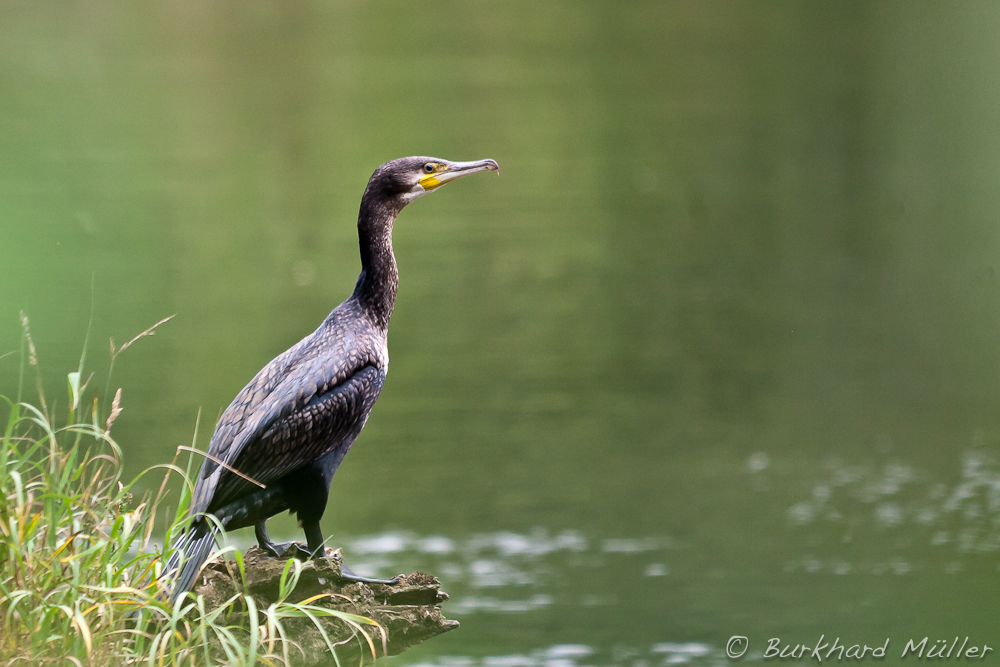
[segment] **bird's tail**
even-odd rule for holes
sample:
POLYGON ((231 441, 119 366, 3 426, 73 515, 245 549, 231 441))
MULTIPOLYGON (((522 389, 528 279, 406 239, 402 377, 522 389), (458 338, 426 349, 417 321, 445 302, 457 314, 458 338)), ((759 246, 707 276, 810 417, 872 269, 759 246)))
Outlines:
POLYGON ((216 543, 215 532, 210 521, 202 519, 193 523, 178 543, 168 560, 165 570, 166 575, 172 579, 169 601, 173 603, 186 592, 190 590, 202 566, 208 559, 216 543))

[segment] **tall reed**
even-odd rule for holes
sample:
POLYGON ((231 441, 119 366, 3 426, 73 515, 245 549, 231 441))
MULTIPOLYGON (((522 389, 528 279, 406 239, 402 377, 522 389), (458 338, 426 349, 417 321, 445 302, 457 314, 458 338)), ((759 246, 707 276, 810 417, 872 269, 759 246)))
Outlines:
MULTIPOLYGON (((121 408, 121 390, 116 391, 106 415, 84 379, 84 354, 77 370, 67 374, 67 405, 62 414, 46 398, 28 320, 23 314, 18 398, 0 397, 0 425, 7 411, 0 449, 0 664, 150 665, 294 665, 297 649, 283 622, 292 618, 309 618, 319 628, 332 617, 348 625, 374 658, 376 637, 385 633, 374 621, 323 607, 322 595, 294 604, 286 601, 298 581, 296 561, 290 561, 282 581, 281 600, 262 609, 247 593, 237 594, 219 608, 207 609, 203 597, 190 594, 169 605, 156 583, 170 550, 170 537, 180 535, 191 495, 193 454, 179 450, 172 462, 150 468, 131 481, 122 480, 122 451, 110 433, 121 408), (163 474, 157 491, 136 499, 132 492, 143 477, 163 474), (174 474, 183 480, 176 509, 167 516, 164 502, 174 474), (22 400, 26 372, 34 371, 37 400, 22 400), (154 526, 169 525, 164 546, 154 542, 154 526)), ((150 335, 165 319, 118 348, 111 344, 112 361, 139 338, 150 335)), ((243 571, 241 554, 228 548, 239 569, 243 571)), ((335 643, 327 640, 332 662, 337 662, 335 643)))

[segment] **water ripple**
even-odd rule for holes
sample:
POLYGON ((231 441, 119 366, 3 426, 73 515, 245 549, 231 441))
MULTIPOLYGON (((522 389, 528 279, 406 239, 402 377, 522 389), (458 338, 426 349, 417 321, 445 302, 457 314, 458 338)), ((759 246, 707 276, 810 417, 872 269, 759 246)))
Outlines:
POLYGON ((670 665, 726 665, 725 653, 710 645, 697 642, 674 642, 666 641, 655 643, 645 648, 617 645, 614 649, 605 651, 586 644, 556 644, 528 652, 503 655, 493 655, 477 658, 470 656, 441 656, 432 661, 405 663, 405 656, 396 659, 412 667, 581 667, 585 665, 589 667, 666 667, 670 665))

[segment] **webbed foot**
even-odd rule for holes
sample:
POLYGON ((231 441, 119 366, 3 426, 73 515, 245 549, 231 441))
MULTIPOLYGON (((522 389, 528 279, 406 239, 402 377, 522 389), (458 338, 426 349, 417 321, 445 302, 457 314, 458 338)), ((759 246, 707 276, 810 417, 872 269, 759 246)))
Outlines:
POLYGON ((341 564, 341 578, 346 580, 360 583, 394 585, 399 583, 402 579, 402 575, 398 575, 390 579, 384 579, 364 577, 356 574, 347 567, 348 566, 341 564))
MULTIPOLYGON (((296 542, 288 542, 277 544, 271 541, 263 521, 255 525, 255 533, 260 548, 274 558, 297 558, 304 561, 315 558, 327 557, 319 527, 318 522, 311 523, 304 526, 309 546, 305 547, 296 542)), ((403 575, 398 575, 389 579, 372 578, 360 576, 352 571, 341 562, 341 578, 348 581, 371 584, 395 585, 401 581, 403 575)))
POLYGON ((259 544, 260 548, 271 556, 278 559, 295 558, 305 561, 315 556, 299 543, 295 542, 286 542, 282 543, 266 542, 268 543, 259 544))
POLYGON ((313 552, 295 542, 275 543, 271 541, 267 532, 264 521, 255 525, 255 535, 257 539, 259 547, 266 553, 275 558, 281 559, 286 558, 297 558, 301 560, 307 560, 313 557, 313 552))
MULTIPOLYGON (((310 551, 300 543, 294 542, 277 543, 270 542, 260 545, 263 550, 273 557, 281 559, 288 558, 296 558, 303 561, 313 559, 327 557, 325 549, 321 549, 314 553, 310 551)), ((356 574, 341 562, 341 579, 358 583, 394 585, 401 581, 403 575, 398 575, 389 579, 366 577, 356 574)))

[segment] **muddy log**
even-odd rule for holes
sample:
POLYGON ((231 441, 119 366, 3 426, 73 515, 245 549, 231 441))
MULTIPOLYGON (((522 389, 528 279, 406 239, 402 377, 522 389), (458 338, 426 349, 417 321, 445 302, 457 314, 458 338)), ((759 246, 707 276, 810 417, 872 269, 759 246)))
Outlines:
MULTIPOLYGON (((378 656, 395 655, 428 639, 458 627, 458 622, 444 618, 439 605, 448 599, 437 578, 418 572, 404 577, 396 585, 364 584, 341 579, 342 558, 339 551, 327 550, 327 557, 303 562, 299 583, 285 601, 295 603, 324 594, 328 595, 311 604, 373 619, 386 630, 387 640, 384 649, 378 629, 367 626, 378 656)), ((261 610, 279 599, 279 582, 287 560, 273 558, 254 545, 244 555, 246 588, 261 610)), ((284 620, 286 632, 299 648, 290 648, 289 656, 293 665, 304 667, 336 664, 320 632, 310 618, 284 620)), ((239 572, 235 562, 216 559, 205 566, 198 578, 193 592, 204 596, 207 609, 221 606, 242 589, 239 572)), ((357 664, 359 658, 371 663, 371 650, 364 638, 358 637, 348 624, 336 618, 324 618, 320 621, 331 642, 338 643, 337 654, 341 664, 357 664)))

